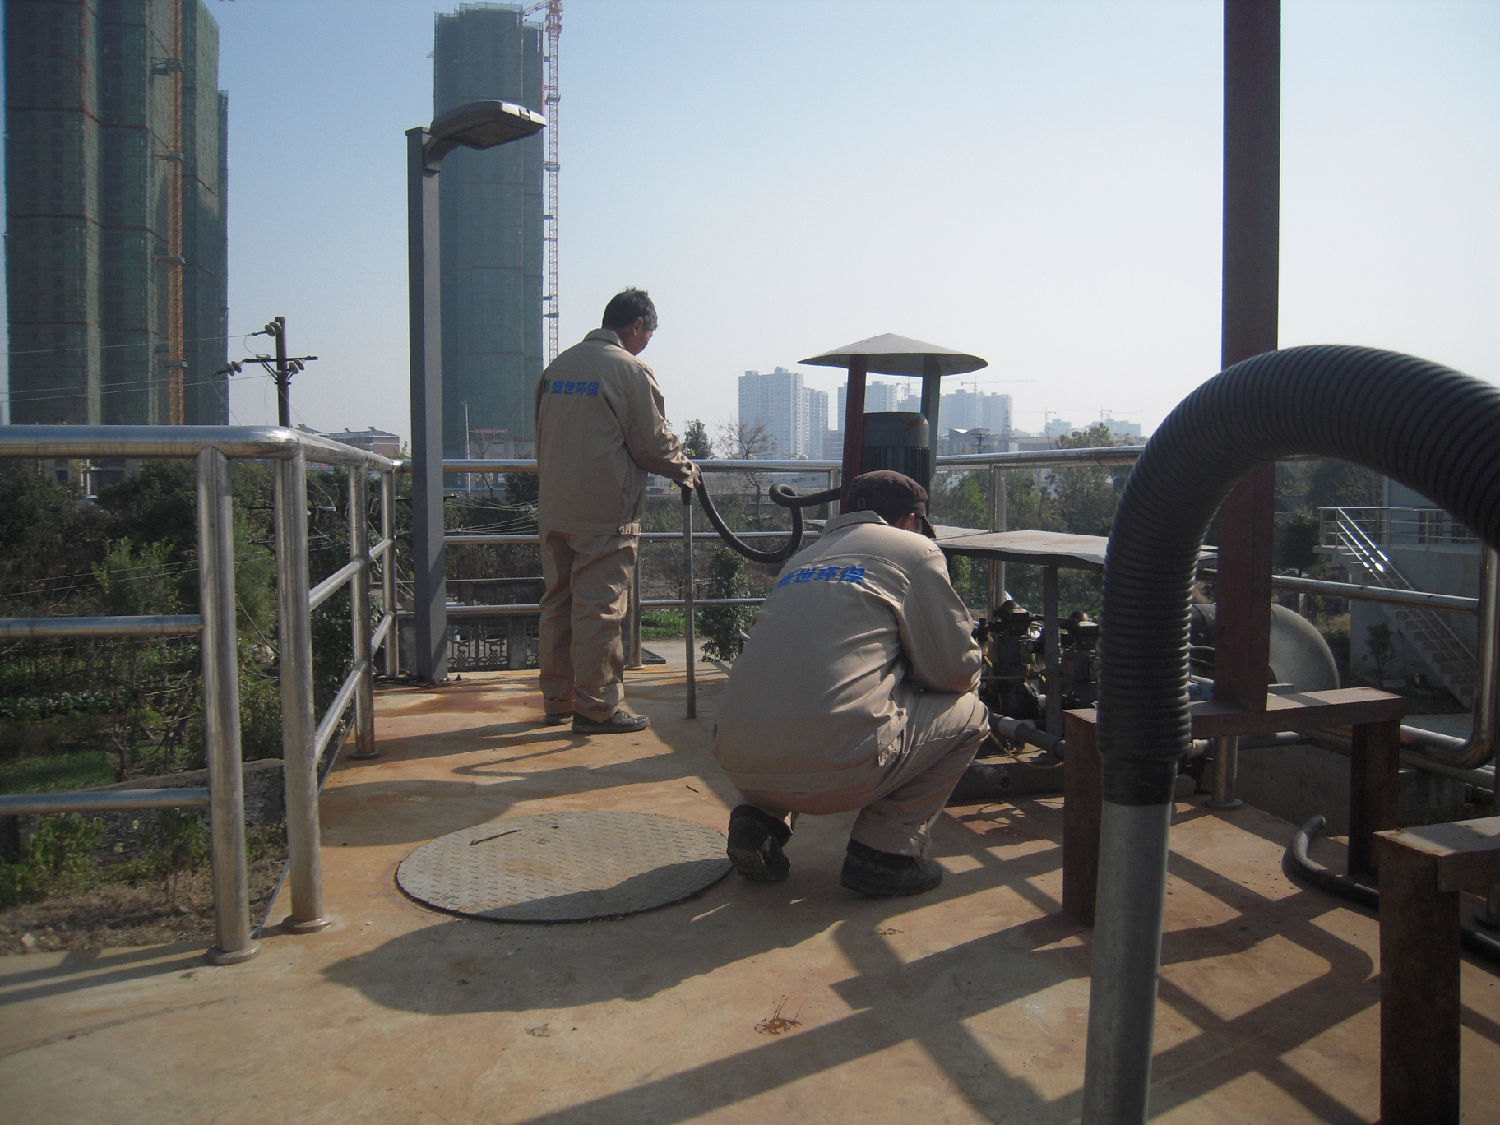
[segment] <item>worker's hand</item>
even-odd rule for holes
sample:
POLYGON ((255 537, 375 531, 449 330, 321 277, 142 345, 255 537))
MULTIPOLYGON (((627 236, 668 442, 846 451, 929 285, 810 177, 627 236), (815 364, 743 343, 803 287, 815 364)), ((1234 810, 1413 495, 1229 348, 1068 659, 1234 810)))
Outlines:
POLYGON ((688 477, 681 482, 682 486, 689 489, 696 489, 701 481, 701 472, 699 468, 696 464, 690 462, 690 473, 688 477))

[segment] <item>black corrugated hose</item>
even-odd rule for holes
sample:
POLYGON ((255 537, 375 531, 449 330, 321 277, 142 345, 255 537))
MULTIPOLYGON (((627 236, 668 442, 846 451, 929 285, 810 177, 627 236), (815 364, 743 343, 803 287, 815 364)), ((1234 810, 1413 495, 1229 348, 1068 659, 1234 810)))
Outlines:
POLYGON ((771 500, 778 505, 790 508, 792 524, 789 540, 775 551, 760 551, 741 541, 724 523, 715 509, 702 475, 695 490, 711 524, 728 545, 751 561, 768 564, 778 564, 788 559, 800 548, 804 531, 802 508, 831 502, 840 496, 840 489, 835 488, 807 495, 799 495, 787 485, 773 484, 768 491, 771 500))
POLYGON ((1177 407, 1153 436, 1131 473, 1111 533, 1104 576, 1098 733, 1105 800, 1126 805, 1163 805, 1170 800, 1179 760, 1189 747, 1188 631, 1194 565, 1208 522, 1236 482, 1260 463, 1304 454, 1356 461, 1412 487, 1442 506, 1491 546, 1500 546, 1500 388, 1419 358, 1361 347, 1320 345, 1271 352, 1240 362, 1206 382, 1177 407))

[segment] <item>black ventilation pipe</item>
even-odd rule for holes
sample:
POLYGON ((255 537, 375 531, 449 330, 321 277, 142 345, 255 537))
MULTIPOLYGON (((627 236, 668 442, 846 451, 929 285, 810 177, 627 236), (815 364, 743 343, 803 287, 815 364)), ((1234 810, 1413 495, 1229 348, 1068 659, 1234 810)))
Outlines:
POLYGON ((1178 764, 1190 745, 1188 642, 1191 584, 1202 538, 1217 508, 1241 477, 1260 463, 1304 454, 1354 461, 1392 477, 1436 501, 1492 547, 1500 547, 1500 388, 1421 359, 1359 347, 1311 346, 1264 353, 1230 367, 1182 401, 1148 443, 1132 472, 1115 518, 1104 569, 1097 740, 1102 762, 1103 803, 1083 1111, 1084 1122, 1146 1120, 1171 804, 1178 764))

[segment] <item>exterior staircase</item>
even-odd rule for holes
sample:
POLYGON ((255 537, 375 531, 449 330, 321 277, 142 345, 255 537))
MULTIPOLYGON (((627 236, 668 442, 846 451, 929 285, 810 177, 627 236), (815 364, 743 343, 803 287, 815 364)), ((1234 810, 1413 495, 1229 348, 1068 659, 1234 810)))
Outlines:
MULTIPOLYGON (((1475 655, 1466 643, 1450 627, 1442 614, 1434 610, 1398 605, 1380 605, 1381 609, 1394 628, 1416 651, 1433 672, 1440 683, 1466 707, 1473 707, 1475 655)), ((1345 563, 1363 572, 1370 584, 1406 591, 1417 590, 1382 547, 1345 508, 1322 509, 1324 520, 1323 544, 1335 548, 1345 563)))

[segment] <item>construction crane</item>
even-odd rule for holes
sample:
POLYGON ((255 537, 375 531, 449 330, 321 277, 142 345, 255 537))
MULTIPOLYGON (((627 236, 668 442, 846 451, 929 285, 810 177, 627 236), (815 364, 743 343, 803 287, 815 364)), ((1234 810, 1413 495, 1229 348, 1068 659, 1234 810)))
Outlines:
POLYGON ((558 193, 559 153, 559 44, 562 21, 563 0, 543 0, 526 8, 523 17, 545 11, 546 48, 543 59, 544 114, 546 118, 545 197, 543 236, 546 258, 546 272, 543 315, 547 326, 547 364, 556 358, 559 346, 558 193))

